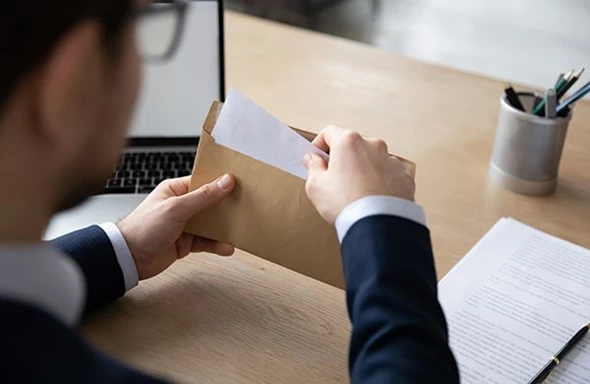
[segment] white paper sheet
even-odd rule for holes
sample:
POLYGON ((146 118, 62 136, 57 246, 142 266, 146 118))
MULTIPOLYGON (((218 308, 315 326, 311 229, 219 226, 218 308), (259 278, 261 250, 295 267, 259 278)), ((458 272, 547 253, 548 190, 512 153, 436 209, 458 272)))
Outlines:
POLYGON ((305 155, 309 153, 316 153, 329 161, 328 155, 313 145, 293 130, 284 124, 236 90, 231 89, 218 118, 212 136, 216 143, 292 174, 303 179, 307 179, 307 171, 302 161, 305 155))
MULTIPOLYGON (((512 383, 527 383, 547 361, 584 325, 590 321, 590 251, 543 233, 511 219, 502 219, 492 230, 439 285, 439 297, 449 324, 450 343, 459 364, 462 384, 512 383)), ((581 384, 590 382, 590 334, 577 346, 549 377, 546 384, 581 384)))

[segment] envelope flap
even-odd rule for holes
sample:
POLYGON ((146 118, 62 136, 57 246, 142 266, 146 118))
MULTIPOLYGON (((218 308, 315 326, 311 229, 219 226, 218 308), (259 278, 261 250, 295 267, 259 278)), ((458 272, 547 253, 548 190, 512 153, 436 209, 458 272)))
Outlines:
POLYGON ((223 103, 219 101, 213 101, 203 126, 204 131, 211 135, 215 127, 218 118, 223 106, 223 103))

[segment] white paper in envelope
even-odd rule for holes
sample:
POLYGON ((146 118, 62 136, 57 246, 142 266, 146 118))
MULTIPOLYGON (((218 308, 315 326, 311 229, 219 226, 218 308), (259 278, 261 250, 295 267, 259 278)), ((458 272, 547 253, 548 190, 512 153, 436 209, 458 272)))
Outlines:
POLYGON ((231 89, 218 118, 212 136, 216 143, 275 167, 303 179, 307 179, 307 171, 302 161, 305 155, 309 153, 317 153, 328 161, 329 156, 313 145, 300 135, 235 89, 231 89))

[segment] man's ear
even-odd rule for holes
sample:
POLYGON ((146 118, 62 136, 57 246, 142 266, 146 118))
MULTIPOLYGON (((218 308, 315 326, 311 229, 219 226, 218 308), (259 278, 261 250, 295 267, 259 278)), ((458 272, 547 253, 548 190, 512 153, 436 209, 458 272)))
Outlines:
POLYGON ((67 32, 59 42, 44 63, 39 72, 37 109, 38 113, 37 129, 44 139, 54 145, 60 146, 77 140, 77 135, 95 118, 94 114, 98 107, 104 59, 101 27, 97 22, 89 20, 77 25, 67 32))

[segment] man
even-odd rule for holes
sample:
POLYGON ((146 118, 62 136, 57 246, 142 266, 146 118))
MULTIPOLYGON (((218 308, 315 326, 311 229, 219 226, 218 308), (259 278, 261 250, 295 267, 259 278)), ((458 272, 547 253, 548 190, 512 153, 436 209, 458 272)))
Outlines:
MULTIPOLYGON (((140 62, 134 36, 135 21, 150 4, 144 0, 34 0, 8 2, 0 15, 0 51, 3 57, 0 74, 0 175, 4 185, 0 190, 0 337, 3 351, 0 378, 1 383, 162 383, 92 350, 74 330, 83 314, 120 297, 142 280, 154 277, 191 252, 210 252, 229 257, 234 247, 183 233, 185 222, 205 208, 229 196, 236 182, 228 174, 194 192, 188 192, 188 179, 169 180, 158 187, 138 209, 120 223, 91 227, 44 245, 40 240, 44 229, 54 212, 76 205, 103 184, 121 150, 139 87, 140 62)), ((436 281, 429 235, 421 208, 413 203, 414 184, 399 162, 389 157, 387 147, 383 141, 363 139, 359 134, 330 126, 320 134, 314 144, 331 153, 330 166, 313 154, 303 159, 309 170, 308 194, 322 216, 336 227, 341 240, 347 286, 347 303, 354 328, 350 353, 351 378, 354 383, 405 383, 458 382, 457 368, 448 346, 445 319, 436 298, 436 281)))

